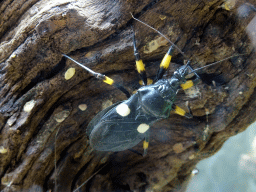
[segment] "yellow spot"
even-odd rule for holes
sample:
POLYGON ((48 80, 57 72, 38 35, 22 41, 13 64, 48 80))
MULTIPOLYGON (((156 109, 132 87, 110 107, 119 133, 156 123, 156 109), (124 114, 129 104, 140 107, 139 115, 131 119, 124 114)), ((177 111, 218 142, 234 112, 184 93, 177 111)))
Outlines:
POLYGON ((175 113, 180 115, 183 116, 187 113, 181 108, 177 106, 176 105, 175 112, 175 113))
MULTIPOLYGON (((147 85, 149 85, 153 83, 153 80, 149 78, 147 78, 147 85)), ((139 80, 139 84, 141 85, 145 85, 144 84, 142 80, 139 80)))
POLYGON ((149 129, 149 125, 143 123, 139 125, 137 129, 138 132, 140 133, 144 133, 149 129))
POLYGON ((147 149, 149 145, 149 142, 148 142, 144 140, 143 145, 143 149, 147 149))
POLYGON ((163 69, 167 69, 169 66, 172 56, 168 54, 166 54, 163 59, 160 65, 160 67, 165 68, 163 69))
POLYGON ((189 88, 193 86, 194 85, 192 80, 188 80, 188 81, 185 82, 187 83, 181 84, 182 89, 184 90, 189 88))
POLYGON ((182 143, 178 143, 174 145, 173 148, 174 152, 176 153, 180 153, 184 151, 184 147, 182 143))
POLYGON ((111 85, 114 83, 114 80, 106 76, 105 75, 105 80, 102 81, 108 84, 111 85))
POLYGON ((63 122, 69 115, 71 113, 67 110, 64 110, 54 115, 55 120, 59 123, 63 122))
POLYGON ((75 68, 69 68, 65 73, 65 79, 68 80, 72 78, 74 76, 75 72, 75 68))
POLYGON ((3 154, 8 152, 8 150, 2 146, 0 146, 0 153, 3 154))
POLYGON ((81 111, 85 111, 87 109, 87 105, 85 104, 80 104, 78 107, 81 111))
POLYGON ((142 72, 145 71, 145 67, 143 61, 141 60, 137 61, 136 62, 136 68, 139 74, 140 73, 142 72))
POLYGON ((119 104, 116 108, 116 112, 121 116, 124 117, 129 115, 130 113, 130 109, 128 105, 124 103, 119 104))
POLYGON ((26 112, 30 112, 33 108, 36 102, 35 100, 32 100, 26 103, 25 104, 23 108, 24 111, 26 112))

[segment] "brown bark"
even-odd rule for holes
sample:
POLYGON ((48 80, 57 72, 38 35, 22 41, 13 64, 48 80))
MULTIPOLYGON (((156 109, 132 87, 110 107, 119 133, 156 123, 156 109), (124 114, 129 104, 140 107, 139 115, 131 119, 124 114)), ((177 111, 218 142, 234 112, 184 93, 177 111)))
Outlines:
MULTIPOLYGON (((0 125, 1 131, 0 144, 1 190, 6 191, 73 191, 104 165, 107 165, 84 185, 79 190, 84 191, 125 191, 134 190, 172 191, 179 190, 198 161, 214 154, 228 138, 246 129, 256 118, 254 111, 256 103, 255 82, 255 58, 245 28, 252 16, 240 19, 236 15, 236 6, 229 11, 223 8, 226 4, 219 0, 174 1, 170 0, 153 1, 113 0, 109 1, 89 0, 58 2, 60 1, 4 0, 0 6, 0 59, 1 63, 0 110, 0 125), (208 85, 202 82, 197 85, 198 96, 192 99, 189 93, 177 95, 177 102, 181 107, 188 99, 195 118, 191 120, 174 114, 168 119, 156 123, 151 129, 150 144, 147 157, 142 157, 129 151, 115 153, 94 151, 89 145, 85 131, 90 120, 101 110, 104 105, 126 99, 120 91, 93 78, 81 68, 63 58, 61 53, 65 53, 94 70, 105 74, 122 83, 131 92, 139 87, 139 78, 134 68, 134 62, 132 36, 132 25, 135 31, 138 47, 147 69, 148 76, 152 77, 156 72, 160 61, 170 46, 158 34, 132 19, 130 12, 140 19, 164 33, 173 41, 180 37, 178 45, 193 62, 194 69, 239 53, 244 55, 227 60, 215 66, 199 71, 203 74, 218 73, 226 82, 222 85, 208 85), (210 130, 207 138, 203 141, 203 134, 206 122, 205 109, 209 109, 209 120, 210 130), (65 72, 71 67, 76 69, 75 75, 69 81, 64 78, 65 72), (88 108, 84 111, 78 108, 82 104, 86 104, 88 108), (55 167, 55 157, 57 162, 55 167)), ((172 61, 178 63, 185 59, 176 50, 172 61)), ((169 78, 179 65, 173 63, 165 78, 169 78)), ((142 144, 133 148, 138 151, 142 151, 142 144)))

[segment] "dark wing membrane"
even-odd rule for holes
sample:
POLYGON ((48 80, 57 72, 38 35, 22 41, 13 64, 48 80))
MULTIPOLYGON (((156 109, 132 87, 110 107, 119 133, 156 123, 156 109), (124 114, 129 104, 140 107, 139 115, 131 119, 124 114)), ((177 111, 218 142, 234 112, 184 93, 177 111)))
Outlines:
POLYGON ((108 107, 97 114, 90 122, 87 128, 86 133, 90 138, 90 135, 95 126, 101 121, 104 115, 105 115, 112 109, 122 102, 121 100, 120 102, 118 102, 108 107))
POLYGON ((143 138, 144 140, 145 135, 137 131, 137 127, 142 123, 134 121, 134 119, 124 118, 125 119, 112 121, 113 120, 107 121, 102 121, 96 125, 92 131, 90 137, 90 142, 91 146, 97 150, 102 151, 122 151, 133 147, 139 143, 143 138))

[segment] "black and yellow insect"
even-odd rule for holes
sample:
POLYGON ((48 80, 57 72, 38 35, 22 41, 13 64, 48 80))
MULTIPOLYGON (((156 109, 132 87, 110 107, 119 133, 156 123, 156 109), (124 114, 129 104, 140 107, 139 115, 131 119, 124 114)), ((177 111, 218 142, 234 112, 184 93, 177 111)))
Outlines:
POLYGON ((162 79, 163 75, 168 68, 171 60, 174 49, 178 47, 174 44, 171 46, 160 64, 155 83, 147 86, 147 78, 144 65, 140 57, 136 46, 135 33, 133 36, 134 52, 136 63, 136 68, 144 84, 136 93, 130 96, 129 92, 122 86, 117 84, 110 78, 104 75, 95 72, 64 54, 65 57, 75 62, 97 78, 102 80, 108 84, 116 87, 126 94, 127 100, 116 103, 100 112, 92 119, 87 128, 87 134, 89 137, 91 147, 100 151, 121 151, 129 149, 137 145, 140 141, 144 140, 143 145, 144 151, 143 155, 146 155, 149 143, 149 136, 150 126, 160 119, 167 118, 170 116, 170 112, 173 111, 178 114, 187 118, 193 118, 191 111, 187 112, 174 104, 176 99, 177 92, 181 89, 185 90, 193 86, 199 82, 200 78, 196 71, 197 69, 193 69, 189 61, 184 65, 178 68, 174 73, 171 78, 166 79, 162 79), (193 80, 187 80, 186 76, 192 73, 196 76, 193 80))

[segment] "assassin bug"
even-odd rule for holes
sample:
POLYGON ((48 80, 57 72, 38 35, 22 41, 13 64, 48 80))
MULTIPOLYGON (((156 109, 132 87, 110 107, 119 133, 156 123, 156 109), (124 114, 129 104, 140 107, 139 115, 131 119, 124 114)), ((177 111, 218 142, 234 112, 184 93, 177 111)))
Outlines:
MULTIPOLYGON (((185 90, 193 86, 199 82, 200 78, 196 71, 201 70, 203 67, 194 70, 190 64, 190 60, 184 65, 180 67, 176 70, 171 78, 167 79, 161 79, 168 68, 175 48, 184 56, 183 52, 172 42, 160 32, 141 21, 133 17, 136 20, 156 31, 169 41, 172 45, 164 57, 159 67, 154 84, 147 85, 147 78, 144 65, 141 59, 136 46, 135 34, 133 32, 133 45, 136 64, 136 68, 144 84, 136 93, 130 96, 129 92, 123 87, 110 78, 102 74, 97 73, 64 54, 62 55, 71 60, 86 70, 95 77, 102 80, 106 83, 119 89, 127 96, 127 100, 118 102, 100 112, 92 119, 87 128, 87 134, 89 137, 91 147, 100 151, 121 151, 129 149, 137 145, 140 141, 144 140, 143 145, 144 153, 142 154, 146 156, 149 143, 149 130, 151 125, 161 119, 170 117, 170 112, 173 111, 178 114, 187 118, 192 118, 193 116, 189 107, 189 113, 174 104, 176 98, 177 92, 181 89, 185 90), (193 80, 187 80, 186 76, 192 73, 196 76, 193 80)), ((204 66, 208 67, 230 58, 230 57, 211 64, 204 66)))

